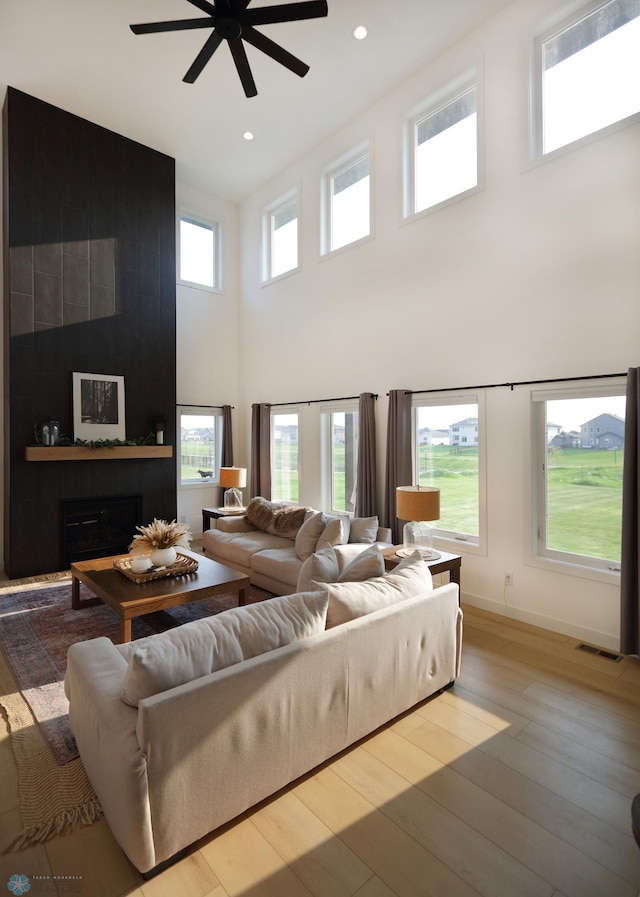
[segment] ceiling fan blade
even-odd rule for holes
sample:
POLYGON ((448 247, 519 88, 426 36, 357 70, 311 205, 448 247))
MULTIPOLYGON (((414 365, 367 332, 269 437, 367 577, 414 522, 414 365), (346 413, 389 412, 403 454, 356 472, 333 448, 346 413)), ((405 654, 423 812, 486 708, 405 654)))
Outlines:
POLYGON ((207 27, 213 27, 215 23, 211 17, 205 18, 200 18, 138 24, 134 25, 130 25, 132 32, 137 35, 155 33, 185 30, 207 27))
POLYGON ((238 38, 236 39, 228 40, 229 47, 231 51, 246 97, 252 97, 257 95, 257 89, 253 78, 244 47, 242 43, 242 39, 238 38))
POLYGON ((273 59, 301 77, 305 76, 309 70, 309 66, 288 52, 284 48, 250 26, 244 26, 242 35, 243 39, 272 58, 273 59))
POLYGON ((214 5, 206 0, 186 0, 190 3, 209 15, 215 15, 216 10, 214 5))
POLYGON ((207 63, 211 58, 221 43, 223 39, 215 30, 207 40, 202 49, 185 75, 183 81, 193 84, 207 63))
POLYGON ((244 14, 242 18, 243 24, 254 25, 261 25, 328 16, 328 5, 326 0, 306 0, 306 2, 299 2, 287 3, 277 6, 270 6, 248 10, 244 14))

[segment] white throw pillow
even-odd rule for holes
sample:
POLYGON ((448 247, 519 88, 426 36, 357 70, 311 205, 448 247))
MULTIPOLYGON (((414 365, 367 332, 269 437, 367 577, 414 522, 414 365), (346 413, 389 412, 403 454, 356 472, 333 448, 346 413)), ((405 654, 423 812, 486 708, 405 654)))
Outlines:
POLYGON ((405 559, 393 570, 385 575, 362 582, 323 583, 311 582, 311 588, 329 592, 329 606, 327 616, 327 629, 332 627, 433 589, 431 573, 418 552, 414 552, 411 556, 405 559))
POLYGON ((282 646, 308 637, 324 630, 327 612, 328 595, 317 590, 309 593, 278 597, 243 607, 234 608, 211 617, 185 624, 162 634, 144 639, 132 652, 125 675, 122 692, 122 700, 136 708, 140 700, 282 646))
MULTIPOLYGON (((347 565, 338 578, 338 582, 361 582, 376 577, 383 576, 385 571, 384 559, 379 546, 373 545, 360 553, 347 565)), ((331 580, 323 580, 328 583, 331 580)))
POLYGON ((300 560, 304 560, 311 556, 316 550, 317 544, 325 529, 326 525, 326 518, 322 512, 317 512, 308 517, 297 532, 295 539, 295 550, 297 555, 300 560))
POLYGON ((336 554, 332 545, 328 546, 316 552, 306 559, 303 563, 298 576, 297 587, 297 592, 305 592, 310 590, 311 581, 322 582, 337 582, 339 577, 339 566, 336 554))
POLYGON ((352 518, 350 524, 349 543, 363 542, 372 543, 376 541, 377 533, 379 525, 379 521, 377 516, 363 518, 352 518))

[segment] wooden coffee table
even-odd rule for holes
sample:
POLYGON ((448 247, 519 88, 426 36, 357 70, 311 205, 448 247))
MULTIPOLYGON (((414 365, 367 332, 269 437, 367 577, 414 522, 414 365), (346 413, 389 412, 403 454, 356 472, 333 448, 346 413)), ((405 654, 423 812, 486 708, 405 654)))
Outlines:
POLYGON ((97 604, 102 602, 115 610, 120 619, 120 638, 123 643, 131 641, 131 620, 136 617, 204 599, 232 590, 238 590, 240 606, 245 604, 250 581, 248 576, 224 565, 182 548, 180 552, 198 560, 198 570, 194 573, 176 577, 168 577, 138 584, 129 579, 113 567, 115 556, 71 563, 72 587, 72 609, 78 609, 97 604), (96 594, 95 598, 80 600, 79 582, 83 583, 96 594))

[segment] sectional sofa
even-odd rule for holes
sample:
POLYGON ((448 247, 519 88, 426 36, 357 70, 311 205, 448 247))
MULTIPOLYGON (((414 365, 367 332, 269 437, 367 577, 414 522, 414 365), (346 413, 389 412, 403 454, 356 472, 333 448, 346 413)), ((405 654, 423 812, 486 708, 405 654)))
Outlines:
MULTIPOLYGON (((83 763, 114 836, 136 869, 151 874, 206 835, 418 703, 452 684, 459 672, 463 619, 455 583, 433 589, 430 572, 417 553, 390 573, 360 582, 325 583, 312 580, 308 592, 272 598, 124 645, 102 638, 76 643, 69 650, 65 687, 70 704, 69 717, 83 763)), ((330 558, 333 546, 321 548, 330 558)))
POLYGON ((379 526, 378 517, 356 518, 326 515, 313 509, 293 507, 256 497, 250 502, 245 515, 222 518, 213 522, 214 526, 203 534, 202 545, 207 557, 248 575, 251 583, 279 595, 290 594, 305 588, 309 580, 307 569, 302 566, 316 551, 330 545, 334 548, 340 573, 361 552, 375 544, 382 546, 391 546, 391 529, 379 526))

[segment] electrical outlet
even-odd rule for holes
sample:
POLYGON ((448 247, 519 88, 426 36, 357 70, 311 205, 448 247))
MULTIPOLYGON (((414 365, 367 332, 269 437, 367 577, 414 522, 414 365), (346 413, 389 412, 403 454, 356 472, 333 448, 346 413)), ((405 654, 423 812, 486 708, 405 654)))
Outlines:
POLYGON ((186 515, 181 515, 180 520, 180 522, 184 524, 187 522, 186 517, 186 515))
POLYGON ((505 573, 505 586, 513 586, 513 575, 510 573, 505 573))

